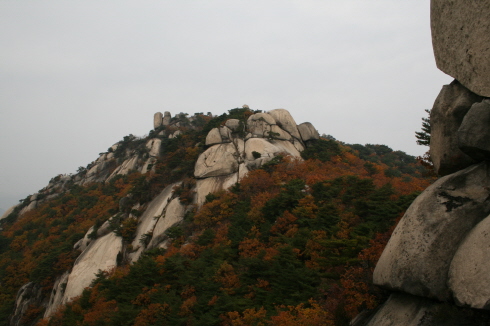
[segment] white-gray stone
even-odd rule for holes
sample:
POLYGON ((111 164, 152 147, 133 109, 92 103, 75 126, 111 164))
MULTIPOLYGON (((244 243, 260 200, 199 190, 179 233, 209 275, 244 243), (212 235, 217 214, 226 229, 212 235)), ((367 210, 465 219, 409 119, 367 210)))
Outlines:
POLYGON ((170 124, 171 116, 170 112, 166 111, 164 112, 164 116, 162 120, 162 124, 165 126, 166 126, 170 124))
POLYGON ((209 131, 206 137, 205 145, 213 145, 222 143, 222 140, 220 132, 218 128, 214 128, 209 131))
POLYGON ((107 179, 107 181, 109 181, 117 175, 126 175, 133 171, 137 170, 139 157, 136 155, 134 155, 123 162, 120 166, 116 168, 113 172, 107 179))
POLYGON ((365 324, 366 320, 355 323, 355 319, 351 325, 354 326, 464 326, 462 325, 487 326, 490 324, 487 314, 473 310, 465 309, 461 309, 449 303, 443 303, 419 297, 401 293, 394 293, 389 298, 376 312, 375 315, 368 319, 369 323, 365 324))
POLYGON ((220 134, 223 141, 224 142, 226 142, 231 141, 232 137, 232 134, 231 129, 225 126, 221 126, 219 129, 220 134))
POLYGON ((425 299, 403 294, 392 294, 386 303, 381 306, 381 308, 366 326, 425 326, 430 326, 427 324, 423 323, 424 318, 427 314, 433 304, 430 300, 425 299))
POLYGON ((254 161, 255 159, 253 155, 253 151, 260 153, 262 158, 272 158, 280 153, 285 153, 296 157, 300 157, 300 153, 298 151, 292 143, 288 141, 272 140, 270 141, 263 138, 251 138, 245 142, 245 157, 247 161, 254 161))
POLYGON ((459 304, 479 309, 490 309, 490 217, 487 217, 473 228, 464 240, 456 252, 452 261, 449 273, 449 285, 453 293, 454 298, 459 304))
POLYGON ((33 201, 31 202, 19 212, 19 216, 21 216, 30 211, 34 210, 37 206, 38 201, 33 201))
POLYGON ((457 132, 458 143, 459 149, 476 161, 489 160, 490 158, 490 100, 483 100, 482 102, 473 104, 468 112, 465 116, 457 132))
POLYGON ((153 230, 153 234, 152 239, 147 248, 153 248, 160 244, 164 238, 164 235, 168 228, 182 221, 185 213, 185 206, 181 204, 179 198, 174 198, 168 205, 162 215, 158 220, 153 230))
POLYGON ((65 289, 68 279, 70 273, 67 271, 60 276, 56 278, 50 297, 48 305, 46 308, 43 318, 49 318, 52 314, 56 312, 57 308, 61 305, 65 291, 65 289))
POLYGON ((488 188, 490 181, 490 163, 481 163, 439 179, 416 198, 394 231, 378 262, 374 272, 374 283, 383 287, 393 290, 398 290, 417 295, 437 299, 443 301, 451 299, 451 295, 448 285, 448 274, 451 261, 461 241, 472 228, 490 213, 490 192, 488 188))
POLYGON ((490 0, 473 1, 461 0, 431 0, 431 21, 432 41, 437 67, 446 73, 455 78, 473 92, 482 96, 490 97, 490 0))
MULTIPOLYGON (((222 144, 218 144, 211 147, 201 154, 196 162, 194 174, 196 178, 203 178, 227 175, 237 172, 240 158, 240 154, 237 150, 234 143, 226 143, 222 144)), ((241 140, 237 139, 237 141, 244 142, 241 140)))
POLYGON ((155 171, 155 169, 154 165, 157 161, 158 160, 154 157, 150 157, 145 163, 142 168, 141 171, 142 174, 145 174, 151 170, 155 171))
POLYGON ((13 206, 8 209, 3 214, 0 218, 0 220, 1 220, 5 218, 11 214, 17 206, 21 205, 19 204, 13 206))
POLYGON ((167 138, 171 139, 174 138, 178 138, 176 137, 180 135, 183 133, 179 130, 176 130, 175 132, 168 136, 170 137, 167 138))
POLYGON ((268 138, 279 140, 289 140, 293 139, 291 135, 286 131, 281 128, 277 125, 272 125, 270 131, 270 135, 269 133, 268 138))
POLYGON ((252 137, 268 137, 271 130, 271 126, 276 124, 276 122, 272 116, 266 113, 257 113, 250 116, 247 121, 247 126, 249 131, 252 135, 252 137))
POLYGON ((150 139, 146 144, 146 147, 149 151, 149 155, 152 157, 159 157, 160 155, 161 143, 161 139, 157 138, 152 138, 154 139, 150 139))
POLYGON ((300 134, 298 130, 298 128, 295 121, 291 115, 287 110, 280 108, 282 109, 277 109, 266 112, 271 115, 275 120, 278 126, 289 133, 292 136, 298 139, 300 139, 300 134))
POLYGON ((16 297, 13 311, 9 321, 8 325, 15 326, 21 326, 26 325, 22 322, 22 318, 27 311, 31 305, 37 306, 41 305, 43 297, 42 293, 42 289, 40 285, 33 282, 30 282, 23 285, 19 290, 16 297))
POLYGON ((78 257, 68 278, 65 292, 63 296, 62 304, 66 303, 82 293, 84 288, 89 286, 94 279, 96 274, 100 270, 104 271, 109 270, 117 265, 117 255, 122 249, 122 239, 112 232, 92 242, 84 252, 78 257))
POLYGON ((158 112, 154 114, 154 129, 156 129, 162 126, 163 120, 163 116, 161 112, 158 112))
POLYGON ((240 131, 240 120, 236 119, 229 119, 225 122, 225 126, 231 129, 231 130, 235 132, 240 131))
POLYGON ((297 126, 300 134, 303 141, 315 140, 320 138, 318 132, 310 122, 305 122, 297 126))
POLYGON ((458 136, 457 132, 460 127, 464 117, 475 102, 480 102, 482 98, 471 92, 456 80, 450 84, 443 87, 435 101, 430 116, 431 131, 430 150, 430 154, 434 167, 435 172, 440 175, 446 175, 455 172, 477 162, 461 151, 458 145, 458 136))
POLYGON ((196 185, 195 189, 196 193, 196 204, 201 205, 205 202, 206 196, 210 193, 216 192, 220 190, 225 190, 229 188, 239 181, 239 176, 238 172, 233 174, 224 176, 212 177, 203 179, 199 179, 196 181, 196 185))
POLYGON ((171 200, 173 193, 173 188, 181 183, 176 183, 168 186, 156 197, 152 200, 144 212, 139 219, 139 223, 137 228, 135 237, 132 243, 132 246, 134 251, 128 254, 128 257, 131 262, 137 261, 142 253, 145 249, 144 245, 140 243, 140 240, 144 234, 152 232, 155 225, 158 219, 163 213, 168 204, 171 200))

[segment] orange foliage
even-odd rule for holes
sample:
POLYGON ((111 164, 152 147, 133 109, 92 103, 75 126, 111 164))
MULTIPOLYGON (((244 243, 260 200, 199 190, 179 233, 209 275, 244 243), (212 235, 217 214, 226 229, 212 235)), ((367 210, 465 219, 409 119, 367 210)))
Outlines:
MULTIPOLYGON (((389 230, 383 234, 377 233, 374 239, 370 240, 370 246, 359 253, 358 258, 363 262, 362 267, 358 266, 352 266, 348 268, 341 278, 340 282, 344 290, 343 294, 345 307, 344 308, 347 314, 350 318, 354 318, 363 309, 373 309, 378 303, 376 299, 376 289, 372 284, 372 276, 375 266, 381 255, 397 223, 389 230)), ((400 220, 401 216, 396 222, 400 220)))
POLYGON ((333 326, 333 316, 328 312, 320 307, 317 303, 312 300, 308 303, 312 306, 308 308, 304 307, 304 303, 297 306, 281 306, 280 309, 288 309, 279 311, 278 316, 272 316, 271 320, 268 324, 272 326, 295 326, 299 325, 306 326, 333 326))
POLYGON ((251 197, 251 201, 253 204, 250 210, 247 214, 247 217, 254 222, 258 224, 264 222, 264 217, 262 211, 262 209, 267 202, 271 199, 275 197, 275 194, 274 194, 270 192, 261 192, 256 195, 251 197))
POLYGON ((220 283, 223 285, 220 289, 225 292, 229 294, 234 294, 236 288, 240 287, 240 283, 239 278, 234 269, 232 265, 225 261, 221 265, 216 272, 215 281, 220 283))
POLYGON ((192 308, 195 304, 197 301, 197 297, 195 296, 191 296, 191 297, 185 300, 184 301, 181 306, 180 309, 179 315, 183 316, 188 315, 190 315, 192 312, 192 308))
POLYGON ((138 305, 142 306, 145 305, 149 305, 151 302, 151 295, 156 293, 158 292, 158 288, 157 287, 151 288, 144 287, 139 295, 133 300, 130 302, 134 305, 138 305))
POLYGON ((295 216, 288 211, 285 211, 282 217, 277 218, 276 222, 275 223, 270 230, 271 234, 287 234, 290 236, 294 236, 294 234, 297 230, 297 224, 293 224, 297 220, 296 216, 295 216), (288 232, 290 231, 295 231, 293 232, 288 232))
POLYGON ((146 309, 141 310, 135 320, 134 326, 141 326, 154 325, 158 319, 166 315, 170 309, 168 304, 164 303, 163 304, 159 303, 150 304, 146 309))
POLYGON ((235 204, 236 206, 238 196, 230 192, 221 192, 217 194, 220 198, 204 204, 199 212, 194 216, 194 220, 195 224, 204 227, 213 225, 220 221, 231 217, 233 213, 233 208, 235 204))
POLYGON ((254 309, 256 308, 248 309, 244 310, 242 314, 235 311, 226 313, 220 316, 223 321, 223 326, 265 326, 267 325, 264 320, 266 317, 267 311, 262 307, 258 310, 254 309))

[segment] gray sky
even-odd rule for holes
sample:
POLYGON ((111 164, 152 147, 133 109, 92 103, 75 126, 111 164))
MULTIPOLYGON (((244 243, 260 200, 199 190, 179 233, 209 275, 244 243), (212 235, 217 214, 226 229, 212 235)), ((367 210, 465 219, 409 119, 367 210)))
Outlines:
POLYGON ((140 136, 147 134, 152 127, 154 113, 160 111, 221 114, 246 103, 253 109, 267 110, 282 108, 289 110, 298 124, 309 120, 322 133, 331 134, 339 140, 350 143, 380 143, 416 156, 427 150, 415 144, 414 132, 420 130, 424 110, 431 107, 441 87, 453 79, 436 69, 431 44, 428 0, 252 0, 70 1, 0 0, 0 207, 5 209, 45 186, 51 178, 61 173, 74 173, 79 166, 85 166, 114 143, 131 133, 140 136))

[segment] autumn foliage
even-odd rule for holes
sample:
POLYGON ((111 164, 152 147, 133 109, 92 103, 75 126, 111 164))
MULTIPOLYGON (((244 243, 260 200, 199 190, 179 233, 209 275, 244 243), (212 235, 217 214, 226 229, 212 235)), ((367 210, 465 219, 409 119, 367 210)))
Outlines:
MULTIPOLYGON (((384 292, 372 284, 372 274, 375 265, 395 225, 416 195, 432 182, 415 159, 381 145, 347 145, 331 140, 322 139, 308 147, 301 159, 280 155, 259 169, 250 172, 237 184, 229 190, 208 195, 205 203, 199 209, 190 205, 184 221, 169 232, 169 246, 165 249, 151 249, 132 265, 122 262, 113 270, 99 273, 93 287, 85 290, 82 295, 55 313, 50 320, 40 320, 38 325, 274 325, 347 325, 348 321, 364 309, 374 309, 384 298, 384 292)), ((116 178, 108 184, 94 184, 84 187, 74 186, 67 192, 24 215, 22 219, 4 225, 0 237, 0 313, 7 321, 17 290, 24 284, 31 281, 41 285, 45 294, 49 293, 56 277, 69 270, 79 253, 72 247, 94 224, 101 223, 122 210, 127 213, 137 203, 142 207, 166 186, 180 180, 185 181, 175 188, 182 203, 191 204, 194 195, 192 173, 194 161, 204 149, 203 144, 207 131, 222 124, 229 118, 244 119, 252 113, 248 110, 236 109, 229 114, 214 118, 200 116, 202 124, 199 128, 179 127, 182 133, 177 139, 162 139, 164 154, 155 163, 155 167, 145 175, 135 174, 116 178), (119 208, 119 199, 131 193, 131 205, 119 208)), ((133 239, 137 224, 136 217, 122 220, 114 231, 128 243, 133 239)), ((38 320, 43 312, 41 307, 32 306, 24 316, 26 324, 38 320)))

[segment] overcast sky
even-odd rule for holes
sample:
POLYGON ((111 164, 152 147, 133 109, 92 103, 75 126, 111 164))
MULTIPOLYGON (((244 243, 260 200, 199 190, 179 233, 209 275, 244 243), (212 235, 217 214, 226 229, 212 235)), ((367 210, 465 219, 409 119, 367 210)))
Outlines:
POLYGON ((428 0, 300 0, 252 0, 68 1, 0 0, 0 207, 5 209, 47 185, 51 178, 61 173, 72 173, 96 159, 100 153, 130 133, 141 136, 147 134, 152 127, 154 113, 160 111, 221 114, 244 104, 255 110, 288 109, 298 123, 311 121, 319 132, 332 135, 339 140, 349 143, 378 143, 415 155, 421 155, 427 149, 416 145, 414 132, 420 130, 424 110, 430 108, 442 86, 453 80, 436 68, 432 52, 428 0))

